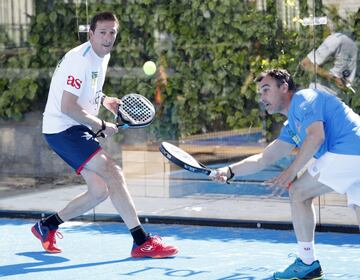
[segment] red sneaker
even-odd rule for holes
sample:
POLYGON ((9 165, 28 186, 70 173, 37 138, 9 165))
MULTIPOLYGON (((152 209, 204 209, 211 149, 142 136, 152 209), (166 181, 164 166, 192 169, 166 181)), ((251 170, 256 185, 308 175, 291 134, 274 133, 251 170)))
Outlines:
POLYGON ((159 236, 150 236, 148 240, 144 243, 140 245, 136 245, 135 242, 131 252, 131 256, 135 258, 143 258, 147 257, 154 258, 164 258, 171 257, 177 254, 178 252, 178 248, 174 246, 165 244, 159 236))
POLYGON ((38 238, 41 242, 43 247, 47 252, 52 253, 59 253, 63 250, 56 246, 56 236, 61 239, 63 238, 62 234, 59 231, 55 230, 51 230, 47 227, 41 224, 41 222, 37 222, 31 229, 31 231, 37 239, 38 238))

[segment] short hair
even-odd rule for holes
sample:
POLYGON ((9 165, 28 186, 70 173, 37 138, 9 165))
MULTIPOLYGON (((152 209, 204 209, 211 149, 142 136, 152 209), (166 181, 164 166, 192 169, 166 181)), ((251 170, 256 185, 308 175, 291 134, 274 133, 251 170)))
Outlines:
POLYGON ((117 26, 119 26, 119 22, 116 16, 116 15, 111 12, 105 11, 107 12, 101 12, 97 14, 91 19, 90 26, 90 30, 94 32, 95 31, 97 22, 102 21, 113 21, 117 23, 117 26))
POLYGON ((278 88, 279 87, 283 84, 286 83, 288 84, 288 88, 291 92, 292 91, 296 90, 296 86, 291 76, 287 70, 283 69, 272 69, 261 72, 257 77, 256 76, 255 82, 259 83, 260 82, 267 76, 269 76, 276 80, 278 88))

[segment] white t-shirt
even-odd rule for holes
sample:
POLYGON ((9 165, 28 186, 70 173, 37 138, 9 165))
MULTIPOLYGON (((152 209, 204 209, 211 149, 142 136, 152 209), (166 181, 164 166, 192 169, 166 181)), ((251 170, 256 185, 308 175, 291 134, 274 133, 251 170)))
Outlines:
MULTIPOLYGON (((333 61, 332 67, 329 70, 333 75, 339 78, 345 78, 351 83, 352 83, 356 75, 357 59, 358 51, 356 43, 352 39, 345 35, 341 33, 333 33, 325 39, 315 52, 315 61, 317 65, 322 65, 332 59, 333 61), (347 74, 344 76, 345 72, 347 74)), ((335 86, 331 86, 331 85, 328 81, 324 80, 319 77, 319 82, 325 86, 330 87, 338 93, 340 89, 335 86)), ((314 65, 314 49, 307 56, 314 65)), ((318 88, 320 89, 321 85, 318 88)))
POLYGON ((80 124, 75 120, 61 112, 61 102, 64 89, 65 90, 77 96, 78 96, 77 103, 90 114, 95 116, 98 115, 102 93, 102 89, 104 82, 108 63, 110 58, 110 53, 101 59, 93 50, 90 42, 87 42, 69 51, 59 62, 53 74, 52 78, 47 102, 43 116, 43 123, 42 132, 48 134, 58 133, 67 129, 72 126, 80 124))

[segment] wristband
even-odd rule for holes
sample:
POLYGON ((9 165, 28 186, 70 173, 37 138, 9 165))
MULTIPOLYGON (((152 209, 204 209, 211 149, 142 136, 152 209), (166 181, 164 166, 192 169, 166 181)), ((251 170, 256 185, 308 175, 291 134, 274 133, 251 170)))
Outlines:
POLYGON ((100 99, 100 104, 103 105, 104 101, 106 97, 107 96, 103 94, 100 99))
POLYGON ((106 130, 106 124, 104 120, 101 120, 102 123, 101 130, 106 130))
POLYGON ((105 138, 105 133, 104 135, 103 131, 106 130, 106 124, 104 120, 101 120, 101 128, 96 134, 95 132, 95 137, 101 137, 105 138))
POLYGON ((228 169, 230 173, 230 175, 227 179, 227 181, 231 180, 235 175, 232 170, 230 166, 228 166, 228 169))

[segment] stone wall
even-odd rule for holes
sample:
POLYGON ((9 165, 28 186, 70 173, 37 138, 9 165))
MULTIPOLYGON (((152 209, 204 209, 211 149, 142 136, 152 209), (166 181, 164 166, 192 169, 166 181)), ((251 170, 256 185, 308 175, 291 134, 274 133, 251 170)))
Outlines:
POLYGON ((63 173, 69 170, 69 168, 59 160, 57 159, 55 154, 49 150, 41 133, 41 112, 34 112, 27 115, 23 121, 0 121, 0 167, 2 175, 26 175, 39 176, 53 174, 58 172, 63 173))
MULTIPOLYGON (((58 175, 67 174, 74 171, 58 157, 48 146, 42 135, 41 130, 42 112, 33 112, 26 115, 23 121, 8 121, 0 120, 0 175, 15 175, 39 177, 46 177, 58 175)), ((116 160, 120 160, 119 165, 121 162, 121 154, 120 145, 110 138, 103 142, 104 146, 116 160)))

